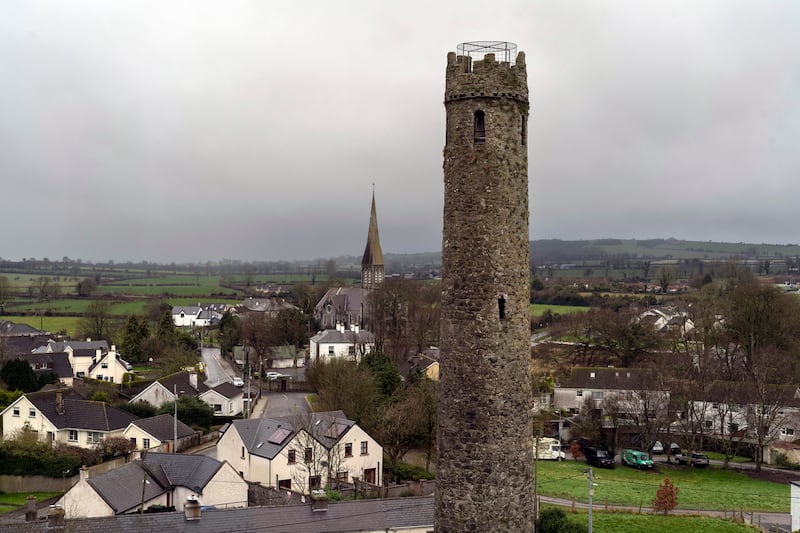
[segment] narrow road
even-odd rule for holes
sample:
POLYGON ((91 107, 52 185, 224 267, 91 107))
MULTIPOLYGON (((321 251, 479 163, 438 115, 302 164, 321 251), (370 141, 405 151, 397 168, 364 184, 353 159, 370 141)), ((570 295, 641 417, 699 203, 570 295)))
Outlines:
POLYGON ((201 359, 205 366, 206 370, 206 385, 212 387, 224 381, 230 381, 231 377, 227 372, 220 361, 220 349, 212 347, 203 347, 201 351, 201 359))

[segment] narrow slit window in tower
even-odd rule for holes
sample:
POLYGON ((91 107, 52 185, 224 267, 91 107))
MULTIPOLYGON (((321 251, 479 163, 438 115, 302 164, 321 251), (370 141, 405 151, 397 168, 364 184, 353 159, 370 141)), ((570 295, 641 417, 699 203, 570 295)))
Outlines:
POLYGON ((527 141, 527 123, 525 115, 521 115, 521 143, 523 146, 526 145, 527 141))
POLYGON ((498 298, 499 319, 502 320, 506 319, 505 312, 505 305, 506 301, 504 297, 503 298, 502 296, 498 298))
POLYGON ((474 114, 474 144, 481 144, 485 143, 486 134, 485 131, 485 116, 483 111, 477 110, 474 114))

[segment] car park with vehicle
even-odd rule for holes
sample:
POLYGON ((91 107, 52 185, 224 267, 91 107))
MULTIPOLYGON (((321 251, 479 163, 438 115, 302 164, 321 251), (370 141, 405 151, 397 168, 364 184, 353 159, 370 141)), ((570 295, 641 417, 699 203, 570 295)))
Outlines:
POLYGON ((545 437, 536 439, 536 457, 541 460, 555 460, 560 461, 566 459, 566 454, 561 449, 561 445, 559 440, 554 438, 545 437))
POLYGON ((241 387, 240 388, 244 386, 244 381, 239 377, 234 377, 232 380, 232 384, 237 387, 241 387))

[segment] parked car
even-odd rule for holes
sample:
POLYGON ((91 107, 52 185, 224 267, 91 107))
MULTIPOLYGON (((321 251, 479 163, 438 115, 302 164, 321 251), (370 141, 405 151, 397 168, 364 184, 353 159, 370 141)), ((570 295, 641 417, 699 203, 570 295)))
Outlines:
POLYGON ((237 387, 241 387, 240 388, 244 386, 244 381, 241 379, 243 378, 235 377, 232 380, 232 384, 237 387))
POLYGON ((614 468, 615 464, 614 457, 606 450, 593 447, 586 447, 583 451, 588 464, 599 467, 614 468))
POLYGON ((661 454, 665 453, 665 451, 664 447, 660 441, 655 441, 651 449, 651 453, 654 454, 661 454))
POLYGON ((621 463, 624 465, 630 466, 641 469, 654 469, 654 463, 649 457, 647 453, 638 450, 624 449, 621 454, 621 463))
POLYGON ((283 375, 277 372, 272 371, 266 373, 266 378, 271 381, 273 381, 282 377, 283 377, 283 375))
POLYGON ((690 464, 695 467, 702 468, 706 468, 709 464, 709 460, 707 455, 703 453, 698 452, 686 453, 682 452, 674 456, 677 463, 682 464, 690 464))

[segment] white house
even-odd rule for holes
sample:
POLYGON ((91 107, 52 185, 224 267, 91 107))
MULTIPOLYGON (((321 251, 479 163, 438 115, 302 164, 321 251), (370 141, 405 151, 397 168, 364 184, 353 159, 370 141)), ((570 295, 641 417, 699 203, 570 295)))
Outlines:
POLYGON ((213 408, 215 416, 235 416, 241 414, 244 409, 244 394, 243 389, 235 386, 231 382, 225 381, 200 393, 198 398, 213 408))
POLYGON ((183 511, 185 503, 190 499, 196 499, 201 505, 222 508, 236 508, 247 507, 248 485, 228 463, 218 461, 203 455, 147 453, 141 460, 125 464, 118 468, 90 478, 87 469, 81 469, 81 479, 56 503, 63 508, 67 519, 110 516, 122 514, 138 513, 141 508, 145 510, 154 505, 175 506, 176 511, 183 511))
POLYGON ((173 323, 176 327, 207 327, 212 325, 218 323, 224 313, 229 307, 227 304, 203 304, 199 303, 196 305, 178 306, 174 306, 171 311, 173 323))
POLYGON ((122 436, 126 427, 138 417, 102 402, 84 400, 71 389, 60 389, 24 394, 0 412, 3 422, 3 436, 7 437, 24 430, 37 432, 39 439, 52 443, 60 442, 84 448, 92 448, 105 438, 122 436))
POLYGON ((178 396, 186 394, 197 397, 209 388, 198 379, 198 373, 193 371, 181 371, 164 377, 152 383, 131 399, 129 403, 135 403, 141 401, 146 402, 153 406, 158 407, 164 403, 175 401, 176 392, 178 396))
POLYGON ((88 339, 85 341, 66 341, 58 342, 51 340, 44 345, 35 349, 32 353, 51 353, 64 352, 68 354, 71 367, 73 372, 73 376, 81 378, 88 376, 90 367, 106 353, 109 349, 109 345, 105 340, 95 341, 88 339))
POLYGON ((355 324, 350 329, 346 329, 343 324, 337 324, 337 329, 323 330, 311 338, 309 344, 309 357, 312 362, 324 362, 336 357, 345 357, 358 362, 362 356, 373 351, 375 343, 374 335, 370 331, 362 330, 355 324))
POLYGON ((120 384, 123 384, 124 375, 131 372, 131 365, 120 358, 115 345, 112 345, 110 349, 105 354, 98 350, 93 362, 86 371, 86 377, 97 380, 120 384))
POLYGON ((353 421, 347 419, 341 411, 335 411, 287 418, 235 420, 226 430, 217 442, 217 457, 227 461, 248 481, 308 494, 312 490, 325 486, 331 478, 352 483, 354 478, 377 485, 382 483, 383 448, 353 421))
POLYGON ((169 452, 173 451, 173 442, 177 436, 178 443, 177 450, 183 449, 180 442, 194 436, 197 432, 179 420, 176 420, 171 414, 163 414, 152 417, 136 420, 130 423, 123 432, 123 436, 131 443, 133 450, 143 451, 162 451, 169 452))

